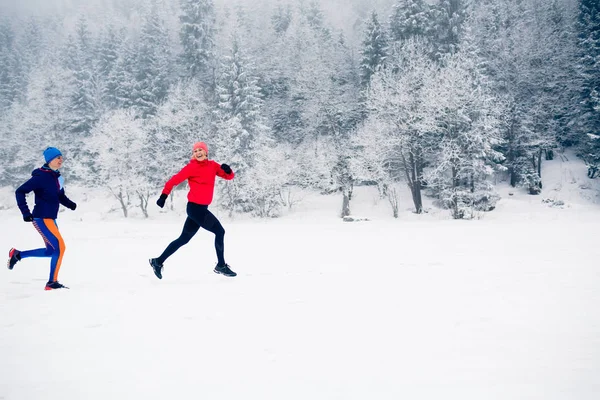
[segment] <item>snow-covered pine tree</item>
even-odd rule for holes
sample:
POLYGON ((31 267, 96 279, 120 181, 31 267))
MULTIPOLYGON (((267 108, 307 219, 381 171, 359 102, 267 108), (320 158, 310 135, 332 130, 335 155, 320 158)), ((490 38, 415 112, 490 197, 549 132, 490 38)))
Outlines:
POLYGON ((302 2, 299 3, 300 14, 305 20, 312 29, 328 36, 330 31, 326 26, 325 19, 323 11, 319 2, 313 0, 308 3, 308 5, 302 2))
POLYGON ((88 135, 92 127, 98 118, 98 106, 99 94, 93 62, 93 45, 91 36, 86 18, 82 14, 77 22, 75 34, 69 36, 67 46, 65 64, 67 68, 71 71, 73 92, 71 94, 71 100, 69 110, 70 117, 68 123, 68 131, 73 134, 73 140, 79 140, 88 135))
POLYGON ((105 104, 109 110, 123 109, 127 109, 134 106, 136 93, 135 90, 136 85, 135 74, 136 67, 134 50, 130 39, 124 35, 117 49, 117 59, 113 67, 108 74, 103 90, 103 97, 105 104))
POLYGON ((279 4, 276 9, 274 14, 271 16, 271 20, 272 26, 276 33, 279 35, 285 34, 290 25, 292 18, 292 12, 291 8, 288 3, 285 7, 279 4))
POLYGON ((361 82, 363 86, 367 86, 373 73, 384 64, 388 53, 388 44, 387 33, 380 23, 376 12, 372 11, 366 23, 364 37, 361 49, 361 61, 360 68, 361 82))
POLYGON ((600 168, 600 140, 595 139, 600 133, 600 4, 594 0, 579 0, 578 25, 578 45, 579 49, 578 70, 581 79, 579 120, 581 127, 583 141, 580 152, 588 165, 590 176, 597 176, 600 168))
POLYGON ((423 0, 399 0, 393 7, 392 13, 390 19, 390 33, 392 41, 402 41, 416 36, 425 37, 430 37, 434 31, 433 28, 431 6, 423 0))
POLYGON ((118 105, 115 95, 115 83, 112 79, 119 57, 119 48, 124 40, 122 32, 117 32, 112 24, 107 26, 101 35, 95 55, 99 89, 101 94, 102 103, 101 107, 102 111, 115 109, 118 105))
POLYGON ((215 133, 211 141, 214 145, 215 153, 224 158, 222 162, 228 163, 236 172, 236 179, 232 182, 220 182, 224 195, 221 202, 230 212, 237 211, 264 214, 266 204, 269 212, 277 212, 279 208, 274 206, 278 203, 279 193, 273 186, 268 191, 261 187, 265 177, 253 175, 252 170, 258 166, 271 146, 269 130, 261 114, 262 100, 257 78, 253 73, 252 64, 243 52, 241 39, 234 34, 231 38, 231 54, 224 59, 221 68, 222 72, 216 91, 219 101, 216 113, 218 120, 215 133))
POLYGON ((7 112, 8 108, 18 99, 20 93, 22 76, 22 64, 20 55, 16 44, 15 33, 10 23, 3 18, 0 22, 0 114, 7 112))
POLYGON ((161 102, 166 98, 172 78, 171 53, 171 45, 167 28, 156 3, 152 3, 149 11, 145 16, 140 36, 137 45, 134 69, 135 73, 134 102, 135 108, 143 118, 154 115, 161 102))
POLYGON ((181 11, 179 18, 181 25, 179 34, 183 51, 180 57, 181 63, 185 72, 185 76, 199 79, 210 91, 214 91, 215 83, 214 71, 215 65, 215 45, 216 21, 214 5, 212 0, 180 0, 181 11))
POLYGON ((550 1, 532 0, 530 35, 521 45, 526 48, 525 67, 520 72, 520 79, 526 82, 522 87, 530 97, 522 96, 528 111, 523 120, 523 126, 528 132, 532 166, 540 180, 539 186, 541 189, 541 166, 543 159, 551 159, 554 149, 558 147, 559 141, 565 143, 561 138, 574 114, 570 105, 577 101, 574 83, 576 75, 574 69, 575 42, 572 29, 574 18, 562 3, 556 0, 550 1))
POLYGON ((541 189, 541 154, 552 149, 556 144, 557 131, 554 121, 560 111, 553 104, 564 73, 556 73, 560 68, 569 65, 555 55, 563 51, 559 44, 564 42, 559 39, 565 34, 549 23, 547 6, 534 0, 515 2, 511 0, 492 1, 484 0, 474 5, 472 24, 474 35, 483 54, 486 67, 486 74, 497 96, 503 98, 504 114, 499 117, 503 121, 504 141, 500 149, 506 158, 504 163, 510 175, 510 185, 525 185, 531 194, 538 194, 541 189))
POLYGON ((23 75, 22 84, 20 88, 20 100, 22 100, 25 93, 26 93, 29 75, 43 62, 45 55, 56 50, 57 45, 57 41, 53 42, 53 37, 55 34, 50 31, 49 26, 52 26, 52 21, 47 19, 43 20, 38 17, 32 17, 25 22, 18 39, 18 45, 22 59, 23 75))
MULTIPOLYGON (((540 8, 544 10, 542 18, 548 38, 548 47, 544 55, 545 59, 544 75, 540 79, 546 79, 544 86, 546 112, 549 112, 550 116, 547 121, 549 129, 556 137, 557 146, 571 146, 581 141, 581 131, 576 123, 579 109, 580 82, 577 71, 577 6, 563 0, 552 0, 547 2, 543 2, 540 8)), ((553 150, 546 150, 545 154, 547 161, 553 158, 553 150)))
POLYGON ((436 49, 434 56, 436 59, 441 57, 445 54, 453 54, 457 52, 461 36, 464 28, 463 25, 468 13, 468 8, 472 0, 440 0, 433 5, 431 12, 433 16, 433 33, 434 37, 432 43, 436 49))

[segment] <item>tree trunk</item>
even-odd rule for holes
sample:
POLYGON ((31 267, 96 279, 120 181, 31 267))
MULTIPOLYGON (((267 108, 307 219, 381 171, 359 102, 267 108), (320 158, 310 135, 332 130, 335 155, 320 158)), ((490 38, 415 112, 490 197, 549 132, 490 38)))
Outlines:
POLYGON ((377 181, 377 186, 379 194, 379 198, 381 199, 385 198, 388 194, 388 186, 386 183, 378 182, 377 181))
POLYGON ((351 191, 348 187, 344 187, 342 188, 343 196, 343 201, 342 205, 341 216, 342 218, 350 215, 350 205, 351 191))
POLYGON ((457 187, 458 189, 460 182, 458 181, 457 174, 457 169, 453 165, 452 170, 452 208, 453 206, 452 214, 454 219, 460 219, 464 216, 462 216, 462 211, 461 213, 458 206, 457 187))
POLYGON ((128 216, 128 210, 127 203, 125 200, 125 198, 122 191, 120 190, 118 194, 116 194, 110 189, 112 194, 119 200, 124 216, 126 219, 128 216))
POLYGON ((138 191, 137 193, 140 200, 140 204, 139 205, 142 211, 145 218, 149 217, 148 213, 147 209, 148 211, 149 194, 138 191))
POLYGON ((513 113, 513 118, 508 133, 507 137, 508 147, 506 157, 508 167, 508 171, 510 175, 510 183, 511 187, 516 187, 518 180, 518 176, 514 165, 516 156, 515 157, 515 152, 513 147, 514 133, 514 126, 515 122, 514 117, 514 109, 510 111, 513 113))
POLYGON ((393 213, 393 218, 398 218, 398 215, 399 201, 397 192, 395 188, 392 188, 388 193, 388 199, 391 205, 393 213))
POLYGON ((411 192, 417 215, 422 213, 421 179, 421 177, 419 174, 420 164, 420 158, 410 151, 409 155, 410 177, 410 184, 411 192))
POLYGON ((509 168, 510 174, 510 184, 512 187, 516 187, 518 179, 517 175, 514 168, 510 167, 512 168, 509 168))

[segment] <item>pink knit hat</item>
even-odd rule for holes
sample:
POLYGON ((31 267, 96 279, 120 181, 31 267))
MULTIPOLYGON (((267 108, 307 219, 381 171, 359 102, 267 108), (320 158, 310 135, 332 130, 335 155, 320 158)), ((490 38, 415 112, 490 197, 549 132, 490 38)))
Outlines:
POLYGON ((193 151, 200 148, 203 149, 208 155, 208 148, 206 144, 207 143, 201 142, 196 142, 193 146, 193 151))

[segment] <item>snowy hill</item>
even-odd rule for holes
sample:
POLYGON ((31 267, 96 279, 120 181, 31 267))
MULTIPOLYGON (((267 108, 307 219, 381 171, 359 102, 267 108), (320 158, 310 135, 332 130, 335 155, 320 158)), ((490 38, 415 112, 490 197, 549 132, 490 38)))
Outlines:
MULTIPOLYGON (((502 197, 497 209, 473 221, 454 221, 447 212, 428 205, 429 214, 413 215, 408 191, 403 195, 400 219, 393 219, 388 204, 368 188, 358 188, 352 203, 353 214, 371 220, 347 224, 335 216, 342 200, 337 196, 309 196, 286 216, 273 220, 230 219, 220 212, 226 231, 226 258, 239 276, 230 279, 213 273, 215 259, 211 235, 203 231, 166 262, 163 281, 156 280, 146 260, 156 255, 181 232, 184 199, 179 199, 174 212, 152 212, 151 219, 122 219, 106 199, 91 193, 70 192, 80 204, 76 212, 61 212, 59 222, 67 247, 60 278, 71 290, 44 292, 48 271, 48 259, 28 259, 18 263, 13 271, 0 270, 0 400, 73 399, 358 399, 491 399, 590 400, 600 398, 600 281, 597 233, 600 220, 599 182, 587 180, 583 163, 568 154, 543 164, 544 189, 540 196, 529 196, 522 190, 498 185, 502 197)), ((0 211, 0 248, 35 248, 42 244, 37 232, 12 208, 0 211)), ((10 204, 12 193, 5 188, 3 204, 10 204)))

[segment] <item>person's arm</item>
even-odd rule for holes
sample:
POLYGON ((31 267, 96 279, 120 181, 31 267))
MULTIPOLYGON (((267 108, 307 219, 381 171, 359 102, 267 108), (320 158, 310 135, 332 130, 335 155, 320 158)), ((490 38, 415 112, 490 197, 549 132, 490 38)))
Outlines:
POLYGON ((217 163, 217 170, 216 175, 226 180, 231 180, 233 179, 235 175, 233 171, 228 164, 221 164, 220 167, 217 163))
POLYGON ((77 206, 76 203, 75 203, 66 196, 64 189, 61 189, 59 196, 59 202, 64 206, 72 210, 75 210, 77 206))
POLYGON ((180 171, 167 181, 161 193, 167 196, 170 194, 174 187, 178 185, 190 177, 190 166, 189 164, 180 170, 180 171))
POLYGON ((32 220, 32 215, 30 210, 27 204, 26 197, 27 194, 39 187, 40 177, 34 176, 27 181, 18 188, 15 193, 16 197, 17 204, 23 216, 23 219, 28 222, 32 220))
POLYGON ((166 200, 169 194, 170 194, 174 187, 178 185, 190 177, 190 172, 191 170, 189 164, 186 166, 170 179, 166 183, 159 198, 156 203, 160 208, 164 207, 166 200))

